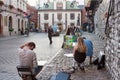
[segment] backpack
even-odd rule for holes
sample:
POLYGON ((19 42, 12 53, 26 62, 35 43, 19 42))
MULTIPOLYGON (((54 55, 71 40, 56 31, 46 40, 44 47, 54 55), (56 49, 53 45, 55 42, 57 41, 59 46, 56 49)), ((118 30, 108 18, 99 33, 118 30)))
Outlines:
POLYGON ((99 70, 103 68, 105 68, 105 56, 102 52, 102 55, 100 51, 100 54, 98 58, 93 61, 93 64, 96 65, 97 65, 97 69, 99 70))

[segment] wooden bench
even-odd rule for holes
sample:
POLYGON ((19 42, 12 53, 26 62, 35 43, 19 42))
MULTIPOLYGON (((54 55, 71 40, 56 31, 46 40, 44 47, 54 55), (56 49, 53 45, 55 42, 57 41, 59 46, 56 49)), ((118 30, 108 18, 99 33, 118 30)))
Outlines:
POLYGON ((31 67, 21 66, 19 65, 16 67, 19 75, 22 79, 23 80, 36 80, 30 68, 31 67))
POLYGON ((70 80, 70 74, 63 72, 59 72, 55 74, 56 75, 51 76, 49 80, 70 80))

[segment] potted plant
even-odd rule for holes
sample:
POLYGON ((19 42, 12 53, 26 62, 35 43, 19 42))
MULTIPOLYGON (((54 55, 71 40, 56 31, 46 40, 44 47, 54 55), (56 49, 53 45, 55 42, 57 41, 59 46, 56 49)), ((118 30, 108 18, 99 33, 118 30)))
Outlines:
POLYGON ((11 35, 11 33, 15 30, 11 27, 10 26, 9 31, 10 37, 11 35))
POLYGON ((9 28, 9 31, 12 32, 15 30, 13 28, 9 28))
POLYGON ((13 5, 9 5, 10 10, 11 9, 15 7, 13 5))
POLYGON ((2 1, 0 1, 0 5, 4 5, 4 2, 2 1))

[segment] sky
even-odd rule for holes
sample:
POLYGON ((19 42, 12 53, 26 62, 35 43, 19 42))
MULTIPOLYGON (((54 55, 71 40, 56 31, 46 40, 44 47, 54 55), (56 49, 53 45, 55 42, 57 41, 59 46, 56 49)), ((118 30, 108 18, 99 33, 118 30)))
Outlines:
MULTIPOLYGON (((38 0, 28 0, 28 4, 30 4, 32 6, 36 6, 36 4, 38 0)), ((85 4, 83 2, 85 1, 83 0, 75 0, 77 1, 82 4, 85 4), (81 2, 82 2, 83 3, 81 3, 81 2)), ((48 1, 46 0, 40 0, 41 4, 44 4, 42 3, 48 1)), ((72 0, 66 0, 69 1, 74 1, 72 0)), ((54 0, 49 0, 52 1, 54 0)))
MULTIPOLYGON (((36 6, 36 1, 39 1, 37 0, 28 0, 28 4, 30 4, 32 6, 36 6)), ((40 0, 42 1, 44 0, 40 0)))

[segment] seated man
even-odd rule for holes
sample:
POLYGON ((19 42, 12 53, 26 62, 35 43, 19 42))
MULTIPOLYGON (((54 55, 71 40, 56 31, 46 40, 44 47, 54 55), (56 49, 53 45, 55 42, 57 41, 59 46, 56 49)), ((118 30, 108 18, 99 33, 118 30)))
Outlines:
POLYGON ((92 63, 92 59, 93 51, 93 46, 92 42, 88 39, 87 39, 84 37, 83 37, 85 45, 86 45, 87 49, 86 56, 90 56, 90 65, 92 63))
POLYGON ((26 66, 30 67, 33 74, 34 75, 36 75, 39 71, 38 72, 38 67, 36 55, 34 51, 33 50, 36 46, 34 42, 29 42, 25 44, 21 46, 20 45, 19 56, 19 60, 20 64, 19 62, 20 66, 26 66))

